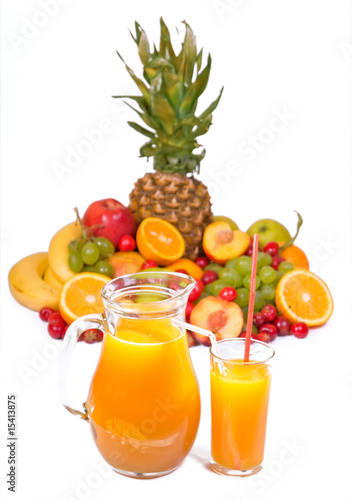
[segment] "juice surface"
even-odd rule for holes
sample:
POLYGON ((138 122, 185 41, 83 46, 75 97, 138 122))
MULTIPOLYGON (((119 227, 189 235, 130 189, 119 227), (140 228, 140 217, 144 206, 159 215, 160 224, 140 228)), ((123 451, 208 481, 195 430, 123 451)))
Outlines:
POLYGON ((151 473, 173 469, 185 458, 193 443, 197 432, 200 415, 200 403, 199 390, 189 354, 186 336, 181 334, 180 330, 172 325, 170 319, 152 320, 130 320, 122 319, 113 336, 105 333, 100 360, 92 381, 86 405, 88 410, 93 435, 98 449, 107 462, 115 469, 130 472, 151 473))
POLYGON ((253 469, 262 463, 264 451, 267 416, 271 379, 270 368, 263 364, 250 363, 246 364, 237 359, 238 364, 225 363, 226 369, 225 374, 221 374, 216 363, 212 361, 211 378, 212 425, 212 459, 224 468, 241 471, 253 469))

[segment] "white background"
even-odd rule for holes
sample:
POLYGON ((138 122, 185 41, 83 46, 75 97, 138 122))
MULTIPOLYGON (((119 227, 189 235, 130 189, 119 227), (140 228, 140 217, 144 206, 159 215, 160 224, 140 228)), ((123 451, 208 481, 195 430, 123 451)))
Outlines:
MULTIPOLYGON (((194 498, 232 500, 312 498, 350 500, 352 495, 350 483, 352 434, 351 291, 351 120, 350 103, 351 69, 350 6, 347 0, 331 2, 266 0, 180 0, 176 2, 131 0, 124 2, 109 0, 75 0, 56 2, 56 11, 49 0, 2 0, 2 35, 1 296, 0 499, 40 500, 141 498, 194 498), (143 482, 106 472, 98 476, 94 465, 102 463, 86 424, 73 417, 61 406, 57 391, 58 354, 48 361, 46 354, 61 343, 51 340, 37 314, 18 305, 8 293, 7 276, 10 266, 27 254, 46 250, 53 233, 74 219, 73 206, 78 206, 82 214, 90 202, 111 196, 126 204, 135 180, 153 165, 137 157, 144 138, 129 128, 125 121, 138 118, 122 104, 110 97, 136 91, 114 49, 118 49, 136 72, 140 74, 136 47, 128 32, 137 19, 153 41, 158 42, 161 14, 177 40, 176 26, 183 35, 182 20, 186 19, 197 36, 198 46, 211 53, 213 62, 209 86, 200 103, 199 112, 216 97, 223 84, 225 89, 209 133, 201 139, 207 151, 200 177, 212 189, 214 213, 229 215, 245 231, 253 221, 267 216, 279 220, 294 233, 297 209, 305 220, 297 243, 308 254, 313 270, 328 283, 335 302, 335 311, 328 324, 310 333, 307 339, 279 338, 274 343, 276 353, 264 471, 253 480, 220 477, 209 470, 210 437, 208 363, 208 349, 198 346, 191 351, 199 380, 203 405, 201 423, 195 447, 179 469, 167 477, 143 482), (14 392, 18 395, 18 478, 16 494, 6 490, 6 394, 14 392), (69 150, 77 148, 85 133, 102 125, 109 125, 102 142, 61 178, 54 171, 55 162, 64 164, 69 150), (281 130, 271 133, 266 130, 279 111, 289 116, 281 130), (252 137, 262 138, 261 149, 250 155, 240 148, 252 137), (34 370, 29 380, 20 375, 21 366, 34 370), (52 10, 49 18, 44 11, 50 2, 52 10)), ((86 369, 76 373, 84 397, 100 346, 81 346, 81 363, 86 369)))

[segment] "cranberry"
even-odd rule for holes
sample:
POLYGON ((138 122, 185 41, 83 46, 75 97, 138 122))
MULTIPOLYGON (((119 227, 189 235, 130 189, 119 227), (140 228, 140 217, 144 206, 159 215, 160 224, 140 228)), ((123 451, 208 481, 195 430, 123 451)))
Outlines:
POLYGON ((192 347, 196 345, 196 341, 192 333, 193 332, 191 332, 187 330, 186 333, 187 337, 188 347, 192 347))
POLYGON ((201 279, 204 284, 205 285, 209 284, 218 279, 218 275, 215 271, 211 270, 208 270, 204 272, 201 279))
POLYGON ((257 334, 255 338, 260 341, 267 343, 269 343, 271 341, 271 337, 270 334, 262 332, 261 332, 257 334))
POLYGON ((260 312, 256 312, 258 313, 254 313, 253 318, 253 323, 258 327, 259 327, 266 322, 264 315, 260 312))
POLYGON ((233 287, 229 286, 225 286, 227 287, 222 288, 219 294, 219 298, 223 300, 228 301, 230 302, 235 300, 237 296, 237 292, 236 291, 233 287))
POLYGON ((51 324, 63 324, 63 326, 66 326, 66 323, 60 313, 60 312, 57 311, 50 314, 48 318, 48 323, 51 324))
POLYGON ((151 260, 147 260, 142 264, 141 269, 146 269, 156 267, 158 267, 158 265, 155 261, 150 259, 151 260))
POLYGON ((253 253, 253 241, 252 238, 248 246, 246 251, 246 255, 251 257, 253 253))
POLYGON ((186 321, 188 321, 190 320, 190 316, 192 311, 194 307, 194 304, 192 302, 188 301, 186 306, 185 313, 186 321))
POLYGON ((291 333, 296 337, 300 339, 301 339, 305 338, 308 334, 309 333, 309 329, 305 322, 298 322, 291 325, 291 333))
POLYGON ((195 286, 191 292, 189 296, 189 301, 192 302, 198 300, 202 292, 204 287, 204 283, 200 280, 196 279, 197 284, 195 286))
POLYGON ((189 275, 188 274, 188 272, 184 269, 178 269, 174 272, 185 274, 189 275))
POLYGON ((65 332, 66 334, 66 326, 67 326, 64 322, 63 324, 59 322, 55 322, 53 323, 49 323, 47 328, 50 336, 55 339, 59 339, 63 338, 64 334, 65 332))
POLYGON ((279 264, 285 260, 284 258, 278 255, 279 256, 274 256, 272 262, 271 266, 276 270, 278 270, 278 268, 279 264))
POLYGON ((97 329, 89 329, 84 332, 82 336, 82 340, 87 343, 90 344, 97 342, 100 342, 103 338, 103 333, 101 330, 97 329))
POLYGON ((52 312, 48 318, 48 332, 51 337, 55 339, 59 339, 63 338, 64 332, 67 325, 60 313, 61 312, 52 312))
POLYGON ((277 336, 278 332, 277 328, 274 324, 270 323, 265 323, 259 327, 259 334, 264 333, 268 334, 270 336, 270 340, 273 341, 277 336))
POLYGON ((290 328, 291 324, 289 320, 284 316, 283 315, 279 315, 274 319, 273 323, 277 328, 279 337, 280 336, 285 336, 290 334, 290 328))
POLYGON ((262 308, 261 312, 267 322, 271 322, 275 319, 277 315, 277 311, 274 305, 270 304, 268 304, 262 308))
POLYGON ((201 256, 197 258, 196 258, 194 262, 200 267, 203 269, 209 264, 209 260, 205 256, 201 256))
POLYGON ((70 325, 66 325, 62 333, 61 338, 64 338, 68 329, 70 325))
POLYGON ((40 319, 46 322, 47 322, 49 317, 54 311, 52 308, 48 307, 44 307, 40 310, 39 315, 40 319))
POLYGON ((273 257, 278 256, 280 248, 277 242, 273 241, 268 243, 264 246, 264 252, 265 252, 269 254, 273 257))
POLYGON ((136 247, 136 243, 135 239, 131 236, 127 234, 120 238, 118 245, 119 250, 123 252, 125 252, 134 251, 136 247))

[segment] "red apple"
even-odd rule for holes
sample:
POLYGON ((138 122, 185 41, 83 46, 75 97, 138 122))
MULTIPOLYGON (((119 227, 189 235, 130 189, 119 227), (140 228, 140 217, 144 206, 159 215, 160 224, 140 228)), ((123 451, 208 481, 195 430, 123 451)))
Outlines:
POLYGON ((82 221, 85 226, 94 228, 92 230, 95 236, 102 236, 107 238, 117 247, 121 237, 125 235, 135 236, 136 232, 137 226, 132 213, 130 209, 126 207, 115 199, 110 198, 92 202, 94 203, 90 204, 83 216, 82 221))

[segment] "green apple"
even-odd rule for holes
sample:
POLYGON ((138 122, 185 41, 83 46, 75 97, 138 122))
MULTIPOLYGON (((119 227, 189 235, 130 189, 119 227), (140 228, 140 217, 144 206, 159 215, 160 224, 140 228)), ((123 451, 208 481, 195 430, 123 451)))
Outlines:
POLYGON ((284 225, 279 222, 272 219, 260 219, 252 224, 248 229, 247 232, 253 239, 254 234, 259 234, 259 247, 262 248, 268 243, 272 241, 279 243, 288 241, 291 237, 290 233, 284 225))
POLYGON ((212 222, 227 222, 229 225, 232 231, 238 230, 239 228, 237 224, 230 218, 226 216, 218 215, 220 216, 213 216, 212 218, 212 222))

